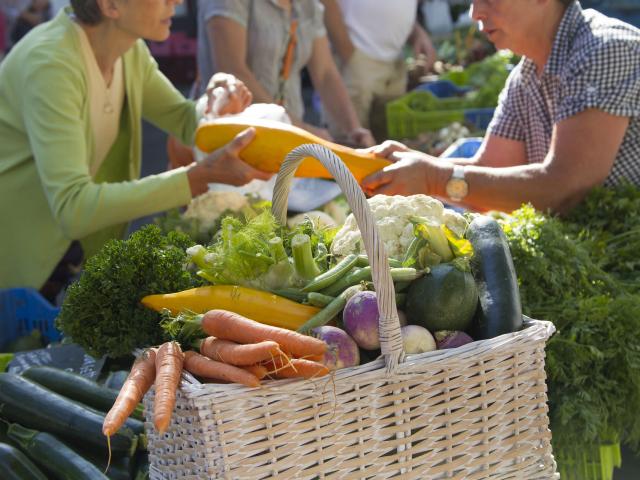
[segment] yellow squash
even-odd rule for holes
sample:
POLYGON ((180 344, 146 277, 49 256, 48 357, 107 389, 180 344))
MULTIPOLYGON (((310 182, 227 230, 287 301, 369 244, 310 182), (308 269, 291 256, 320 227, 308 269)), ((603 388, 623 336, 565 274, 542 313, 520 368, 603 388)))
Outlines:
MULTIPOLYGON (((322 145, 330 149, 339 156, 352 173, 358 182, 368 175, 390 164, 388 160, 377 157, 372 154, 363 154, 352 148, 343 146, 320 138, 303 129, 277 121, 262 119, 245 119, 237 117, 222 117, 201 125, 196 131, 195 144, 201 150, 208 153, 227 144, 239 133, 249 127, 256 128, 256 138, 241 152, 240 156, 244 161, 261 170, 276 173, 287 154, 297 146, 307 143, 313 143, 322 145)), ((320 162, 312 158, 306 158, 296 171, 296 177, 332 178, 332 176, 320 162)))
POLYGON ((176 314, 183 310, 187 310, 197 313, 204 313, 213 309, 220 309, 234 312, 261 323, 292 330, 296 330, 321 309, 315 307, 301 304, 280 296, 263 291, 234 285, 215 285, 195 288, 174 293, 149 295, 143 298, 141 302, 144 306, 159 311, 167 308, 172 314, 176 314))

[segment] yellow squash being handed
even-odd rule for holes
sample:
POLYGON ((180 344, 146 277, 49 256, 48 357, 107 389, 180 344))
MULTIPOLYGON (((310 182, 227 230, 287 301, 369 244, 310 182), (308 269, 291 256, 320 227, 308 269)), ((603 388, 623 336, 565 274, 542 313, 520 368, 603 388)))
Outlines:
MULTIPOLYGON (((256 138, 241 152, 240 157, 246 162, 258 169, 269 172, 277 173, 287 154, 297 146, 307 143, 319 144, 332 150, 345 164, 359 183, 366 176, 390 164, 388 160, 369 154, 360 153, 355 149, 327 141, 301 128, 277 121, 264 119, 250 119, 239 117, 222 117, 203 124, 196 130, 195 143, 200 150, 208 153, 227 144, 239 133, 247 128, 252 127, 256 128, 256 138)), ((312 158, 306 158, 297 170, 295 176, 300 177, 325 178, 334 178, 320 162, 312 158)))
POLYGON ((195 288, 174 293, 149 295, 144 297, 140 302, 145 306, 160 312, 164 309, 168 309, 174 315, 183 310, 187 310, 197 313, 205 313, 210 310, 215 309, 226 310, 234 312, 261 323, 292 330, 296 330, 321 309, 316 307, 301 304, 280 296, 260 290, 234 285, 216 285, 195 288))

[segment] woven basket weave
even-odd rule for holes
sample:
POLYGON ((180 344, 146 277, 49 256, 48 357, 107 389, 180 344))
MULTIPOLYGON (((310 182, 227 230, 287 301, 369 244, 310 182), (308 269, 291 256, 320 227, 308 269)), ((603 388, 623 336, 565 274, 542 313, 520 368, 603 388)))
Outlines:
POLYGON ((283 222, 290 184, 297 165, 306 157, 316 157, 332 173, 346 195, 360 228, 372 266, 379 307, 382 356, 378 360, 315 380, 282 380, 265 382, 261 388, 251 389, 235 384, 201 384, 188 374, 184 374, 171 426, 163 436, 156 435, 149 412, 153 411, 153 390, 145 398, 151 478, 296 479, 370 479, 377 478, 430 479, 558 479, 550 443, 551 435, 548 426, 544 364, 544 345, 554 330, 551 323, 527 320, 524 330, 452 349, 404 357, 387 258, 363 192, 340 160, 328 150, 316 145, 304 145, 295 149, 282 164, 274 189, 273 212, 283 222))

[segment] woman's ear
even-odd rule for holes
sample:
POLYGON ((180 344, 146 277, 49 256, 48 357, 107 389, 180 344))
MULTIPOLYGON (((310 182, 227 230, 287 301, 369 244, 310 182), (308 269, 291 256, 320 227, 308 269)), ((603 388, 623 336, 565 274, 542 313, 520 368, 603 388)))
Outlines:
POLYGON ((104 17, 110 19, 116 19, 120 17, 120 6, 118 0, 97 0, 97 3, 104 17))

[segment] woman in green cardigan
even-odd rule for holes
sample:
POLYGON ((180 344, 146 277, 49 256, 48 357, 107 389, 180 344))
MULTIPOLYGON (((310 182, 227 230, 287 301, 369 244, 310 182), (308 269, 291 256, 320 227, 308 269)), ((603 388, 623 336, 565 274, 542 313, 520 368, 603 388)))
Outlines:
POLYGON ((130 220, 189 203, 192 197, 204 193, 211 182, 241 185, 253 179, 267 179, 271 175, 254 169, 240 159, 239 153, 252 139, 254 132, 250 129, 242 133, 224 148, 214 152, 202 162, 140 179, 141 157, 141 118, 145 119, 188 144, 192 144, 199 116, 212 104, 214 87, 223 86, 229 99, 222 113, 239 112, 250 103, 251 95, 242 82, 227 74, 211 80, 208 96, 199 105, 184 98, 158 69, 143 40, 162 41, 168 38, 174 9, 183 0, 71 0, 71 8, 64 9, 51 21, 34 29, 16 45, 0 66, 0 287, 35 287, 51 298, 69 276, 69 268, 94 252, 108 239, 122 237, 130 220))

